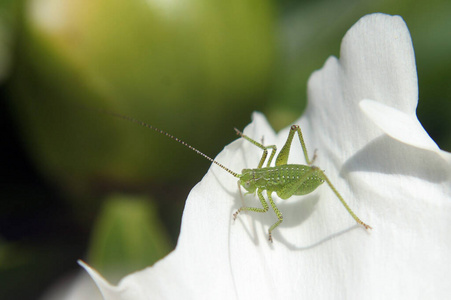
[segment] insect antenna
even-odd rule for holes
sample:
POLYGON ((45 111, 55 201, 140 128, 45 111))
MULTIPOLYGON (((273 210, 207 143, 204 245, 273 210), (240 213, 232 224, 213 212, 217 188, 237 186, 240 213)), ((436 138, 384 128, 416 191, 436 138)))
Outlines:
POLYGON ((231 170, 202 152, 176 137, 158 128, 137 119, 124 115, 110 111, 105 110, 101 109, 95 109, 98 111, 105 114, 132 122, 142 126, 153 130, 179 143, 207 159, 208 160, 217 165, 224 170, 231 174, 235 177, 239 178, 240 176, 239 174, 231 170))

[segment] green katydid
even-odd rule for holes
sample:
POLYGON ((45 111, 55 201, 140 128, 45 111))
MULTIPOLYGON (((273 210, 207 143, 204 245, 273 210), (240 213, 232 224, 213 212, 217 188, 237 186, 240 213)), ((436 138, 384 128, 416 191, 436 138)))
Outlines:
POLYGON ((272 231, 283 222, 283 217, 273 200, 271 195, 274 191, 280 198, 285 200, 294 195, 305 195, 312 192, 325 181, 355 221, 367 229, 372 229, 370 226, 361 221, 351 209, 323 171, 313 164, 316 157, 316 152, 310 161, 300 127, 296 125, 292 125, 287 139, 283 147, 276 158, 275 166, 271 167, 270 165, 276 153, 277 149, 275 145, 265 146, 245 135, 235 128, 237 134, 253 144, 263 150, 263 154, 260 160, 258 167, 254 169, 243 169, 241 174, 235 172, 193 147, 181 140, 166 132, 148 124, 130 117, 111 112, 101 110, 101 112, 133 122, 153 130, 168 137, 173 140, 182 144, 212 162, 238 179, 239 187, 243 187, 247 192, 247 194, 254 194, 256 193, 263 207, 261 208, 242 206, 233 214, 234 221, 241 211, 248 211, 265 213, 270 209, 263 195, 263 191, 266 191, 268 200, 278 219, 268 230, 268 239, 272 243, 272 231), (301 144, 307 165, 295 164, 288 164, 289 153, 294 136, 297 132, 301 144), (262 166, 266 160, 268 154, 268 150, 272 151, 265 167, 262 166))
POLYGON ((263 208, 247 207, 241 207, 233 215, 235 219, 240 212, 244 210, 258 212, 267 212, 269 208, 262 193, 266 189, 268 200, 272 208, 278 217, 278 221, 271 226, 268 231, 269 239, 272 243, 272 232, 283 220, 282 214, 274 203, 271 195, 274 191, 281 199, 285 200, 294 195, 305 195, 312 192, 325 181, 357 223, 363 226, 367 229, 372 229, 370 226, 361 221, 351 209, 323 171, 317 167, 313 165, 316 155, 310 160, 308 156, 301 129, 298 125, 292 125, 287 140, 278 155, 274 167, 269 167, 277 150, 276 145, 265 146, 250 138, 236 129, 237 134, 263 150, 263 155, 256 169, 243 169, 241 174, 235 174, 239 179, 239 183, 250 193, 257 193, 263 208), (293 138, 297 132, 307 165, 293 164, 287 164, 290 150, 293 138), (271 154, 265 168, 263 165, 268 153, 268 149, 271 149, 271 154))

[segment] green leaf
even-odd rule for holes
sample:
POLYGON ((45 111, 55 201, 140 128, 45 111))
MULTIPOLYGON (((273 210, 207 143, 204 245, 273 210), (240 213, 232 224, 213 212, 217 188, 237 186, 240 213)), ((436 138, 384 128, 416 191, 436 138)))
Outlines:
POLYGON ((107 199, 97 220, 92 235, 91 244, 88 257, 91 264, 102 271, 108 279, 113 281, 122 277, 126 274, 152 265, 158 260, 164 256, 172 249, 165 229, 158 217, 157 209, 148 198, 124 195, 114 195, 107 199))

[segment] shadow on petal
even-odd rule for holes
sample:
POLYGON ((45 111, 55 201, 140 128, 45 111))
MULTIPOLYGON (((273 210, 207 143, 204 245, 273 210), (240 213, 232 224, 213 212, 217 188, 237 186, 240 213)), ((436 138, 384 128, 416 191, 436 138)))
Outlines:
POLYGON ((282 237, 280 240, 280 242, 287 246, 288 249, 294 251, 300 251, 309 250, 322 245, 323 244, 332 240, 333 239, 343 235, 353 230, 361 230, 361 225, 360 227, 357 223, 355 225, 329 235, 323 238, 319 239, 315 242, 307 245, 302 246, 300 245, 295 245, 282 237))
POLYGON ((320 200, 320 196, 317 192, 315 194, 303 196, 293 196, 292 198, 285 200, 286 202, 281 203, 278 205, 280 210, 284 213, 284 221, 281 226, 286 227, 295 227, 299 226, 307 220, 314 211, 317 205, 320 200))
POLYGON ((415 177, 428 181, 436 183, 441 183, 449 180, 450 174, 449 166, 440 155, 431 151, 418 148, 399 142, 384 134, 371 142, 346 161, 340 173, 344 178, 346 173, 357 171, 372 172, 386 174, 396 174, 415 177))

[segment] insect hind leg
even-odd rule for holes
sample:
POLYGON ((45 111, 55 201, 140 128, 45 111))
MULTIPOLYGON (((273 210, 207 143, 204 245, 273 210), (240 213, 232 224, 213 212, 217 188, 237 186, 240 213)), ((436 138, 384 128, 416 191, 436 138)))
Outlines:
POLYGON ((311 166, 316 158, 316 152, 311 160, 309 159, 306 146, 304 141, 302 132, 299 125, 292 125, 289 134, 285 143, 276 159, 276 166, 284 165, 287 164, 292 143, 294 135, 297 133, 299 138, 305 159, 306 163, 310 166, 311 166))

